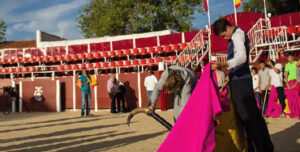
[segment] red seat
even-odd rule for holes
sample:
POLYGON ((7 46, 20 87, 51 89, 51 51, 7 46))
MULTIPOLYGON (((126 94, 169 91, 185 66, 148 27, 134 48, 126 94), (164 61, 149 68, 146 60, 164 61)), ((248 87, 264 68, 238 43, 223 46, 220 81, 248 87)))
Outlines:
POLYGON ((145 48, 140 48, 140 49, 139 53, 142 54, 146 54, 147 53, 145 48))
POLYGON ((73 70, 78 70, 79 68, 80 67, 76 64, 73 64, 72 67, 73 70))
POLYGON ((73 70, 72 69, 71 65, 65 65, 64 68, 64 70, 69 71, 73 70))
POLYGON ((101 58, 100 53, 98 52, 94 52, 93 54, 94 58, 99 59, 97 58, 101 58))
POLYGON ((63 61, 64 60, 62 55, 59 55, 56 57, 57 61, 63 61))
POLYGON ((4 64, 7 64, 8 63, 7 58, 4 58, 3 61, 4 64))
POLYGON ((29 71, 27 67, 23 67, 22 70, 23 73, 28 73, 29 71))
POLYGON ((101 68, 101 66, 99 62, 96 62, 94 66, 94 68, 98 68, 97 69, 101 68))
POLYGON ((20 73, 22 72, 22 69, 20 67, 16 67, 15 72, 20 73))
MULTIPOLYGON (((21 59, 17 57, 15 59, 14 57, 13 63, 19 63, 21 59)), ((1 60, 0 62, 1 64, 1 60)))
POLYGON ((178 56, 172 56, 170 57, 171 61, 175 61, 177 57, 178 56))
POLYGON ((155 63, 158 63, 162 61, 163 60, 159 57, 157 58, 155 58, 155 63))
POLYGON ((33 63, 35 62, 36 57, 32 57, 32 56, 28 58, 28 62, 33 63))
POLYGON ((63 61, 70 61, 71 60, 71 56, 69 55, 63 55, 63 61))
POLYGON ((154 59, 150 58, 148 59, 147 60, 147 64, 153 64, 154 63, 154 59))
POLYGON ((156 48, 156 52, 161 53, 163 53, 163 50, 161 46, 157 46, 156 48))
POLYGON ((9 73, 14 73, 15 72, 15 68, 14 67, 10 67, 8 70, 9 73))
POLYGON ((85 55, 83 54, 78 54, 78 59, 80 60, 85 59, 85 55))
POLYGON ((116 61, 116 65, 119 67, 123 66, 123 61, 119 60, 121 61, 116 61))
POLYGON ((113 62, 109 62, 109 67, 115 67, 116 66, 115 62, 111 61, 113 62))
POLYGON ((187 45, 186 43, 181 43, 179 49, 181 51, 185 49, 187 45))
POLYGON ((36 70, 37 69, 33 66, 31 67, 29 67, 29 72, 35 72, 36 70))
POLYGON ((106 62, 102 62, 101 67, 103 68, 107 68, 108 67, 108 63, 106 62))
POLYGON ((93 69, 93 64, 91 63, 87 63, 86 66, 87 69, 93 69))
POLYGON ((123 56, 123 51, 119 50, 117 50, 116 53, 116 55, 120 57, 121 56, 123 56))
POLYGON ((125 60, 124 65, 126 66, 130 66, 131 64, 129 60, 125 60))
POLYGON ((179 48, 177 44, 172 44, 171 46, 171 50, 175 51, 178 50, 179 50, 179 48))
POLYGON ((94 57, 92 53, 87 53, 86 55, 86 59, 93 59, 94 57))
POLYGON ((47 56, 43 56, 42 59, 43 62, 48 62, 49 61, 49 57, 47 56))
POLYGON ((27 57, 23 57, 21 60, 21 63, 27 63, 28 62, 28 58, 27 57))
POLYGON ((139 55, 139 53, 138 49, 134 48, 133 50, 132 48, 131 55, 139 55))
POLYGON ((127 49, 123 51, 123 54, 126 55, 130 55, 130 50, 127 49))
POLYGON ((72 60, 78 60, 78 58, 77 54, 72 54, 71 57, 72 60))
POLYGON ((55 56, 50 56, 49 59, 50 62, 55 62, 56 60, 55 56))
POLYGON ((140 63, 141 65, 145 65, 146 64, 146 60, 144 59, 140 59, 140 63))
POLYGON ((137 66, 138 64, 138 60, 133 60, 132 63, 132 65, 137 66))
POLYGON ((166 61, 170 61, 171 59, 171 58, 167 56, 168 57, 163 57, 163 60, 166 61))
POLYGON ((79 65, 80 70, 81 69, 86 68, 86 64, 83 63, 79 65))
POLYGON ((41 61, 41 56, 37 56, 35 59, 36 62, 41 62, 42 60, 41 61))
POLYGON ((108 55, 107 51, 103 51, 105 52, 101 52, 101 57, 106 58, 108 57, 108 55))
POLYGON ((163 48, 164 52, 168 52, 172 51, 169 45, 164 45, 163 48))
POLYGON ((153 47, 149 47, 147 50, 148 53, 156 53, 153 47))
POLYGON ((2 68, 1 71, 3 73, 8 73, 9 72, 7 68, 2 68))
POLYGON ((111 57, 115 57, 116 55, 114 51, 108 51, 108 56, 111 57))
POLYGON ((64 71, 64 66, 63 65, 59 65, 57 68, 57 71, 64 71))
POLYGON ((12 63, 13 62, 13 58, 8 58, 7 61, 7 63, 12 63))

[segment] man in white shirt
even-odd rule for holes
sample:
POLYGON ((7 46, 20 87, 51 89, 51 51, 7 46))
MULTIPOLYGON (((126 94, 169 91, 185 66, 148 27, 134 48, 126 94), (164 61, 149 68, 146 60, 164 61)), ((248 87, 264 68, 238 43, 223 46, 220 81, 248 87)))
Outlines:
POLYGON ((274 64, 276 63, 275 62, 271 60, 266 63, 272 68, 269 72, 270 80, 270 84, 276 88, 278 96, 278 98, 280 101, 282 108, 282 112, 285 108, 285 101, 284 103, 285 97, 283 85, 283 80, 282 65, 279 63, 274 64))
POLYGON ((261 97, 260 102, 262 108, 263 106, 263 104, 265 104, 264 109, 261 109, 264 111, 264 115, 265 114, 267 106, 268 106, 269 91, 270 85, 270 81, 269 72, 270 70, 267 66, 266 68, 266 64, 264 60, 261 60, 259 64, 260 65, 260 69, 258 73, 258 74, 260 78, 260 82, 259 86, 260 86, 261 97), (262 102, 266 102, 264 103, 262 102))
POLYGON ((245 32, 239 28, 230 24, 226 19, 220 19, 215 21, 213 25, 213 30, 216 35, 228 40, 228 54, 226 62, 217 62, 212 65, 212 71, 219 67, 228 68, 229 83, 231 92, 231 96, 235 106, 237 113, 243 124, 248 139, 249 147, 248 151, 270 152, 274 152, 274 147, 269 134, 265 121, 257 107, 253 89, 252 78, 249 66, 249 61, 248 61, 250 50, 249 38, 245 32))
POLYGON ((147 94, 147 100, 148 98, 147 106, 148 108, 151 104, 151 98, 153 90, 158 81, 157 78, 156 78, 151 70, 146 71, 148 72, 148 76, 145 78, 144 83, 145 88, 146 86, 147 94))

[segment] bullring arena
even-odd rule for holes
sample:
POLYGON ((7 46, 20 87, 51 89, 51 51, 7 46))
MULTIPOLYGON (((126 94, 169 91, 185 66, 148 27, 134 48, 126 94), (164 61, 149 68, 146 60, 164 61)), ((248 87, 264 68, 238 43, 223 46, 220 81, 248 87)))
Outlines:
MULTIPOLYGON (((111 114, 108 110, 110 106, 110 100, 106 88, 107 81, 111 75, 115 75, 119 81, 123 82, 127 90, 125 98, 128 111, 146 106, 147 102, 146 88, 142 84, 147 74, 145 70, 150 69, 154 71, 155 76, 159 78, 163 70, 170 66, 175 64, 191 68, 197 67, 201 68, 210 61, 210 56, 215 56, 216 60, 221 61, 226 60, 226 42, 213 34, 207 29, 188 32, 178 32, 170 30, 138 34, 78 40, 66 40, 39 30, 36 33, 36 41, 14 41, 6 43, 0 45, 1 59, 0 84, 0 92, 1 108, 3 112, 0 117, 1 122, 0 127, 0 151, 123 151, 143 151, 148 152, 156 151, 168 134, 168 130, 151 118, 145 115, 138 115, 133 118, 129 128, 126 123, 128 113, 111 114), (82 68, 86 68, 96 79, 97 85, 92 88, 91 106, 92 112, 90 117, 80 117, 80 110, 81 101, 80 89, 76 84, 82 68), (39 95, 44 99, 40 101, 34 99, 34 94, 42 90, 39 95), (14 88, 15 98, 3 88, 14 88)), ((300 12, 292 13, 271 17, 266 20, 263 14, 246 12, 248 13, 238 13, 239 27, 247 32, 251 46, 249 59, 252 65, 257 65, 258 60, 264 59, 268 56, 275 59, 275 50, 284 49, 288 52, 293 51, 298 62, 300 46, 300 12)), ((299 118, 265 118, 275 147, 275 151, 288 151, 295 152, 300 150, 300 125, 299 118)), ((172 96, 163 91, 159 99, 157 107, 157 113, 173 124, 172 96)), ((234 23, 234 15, 224 16, 229 22, 234 23)), ((287 60, 278 61, 285 64, 287 60)))

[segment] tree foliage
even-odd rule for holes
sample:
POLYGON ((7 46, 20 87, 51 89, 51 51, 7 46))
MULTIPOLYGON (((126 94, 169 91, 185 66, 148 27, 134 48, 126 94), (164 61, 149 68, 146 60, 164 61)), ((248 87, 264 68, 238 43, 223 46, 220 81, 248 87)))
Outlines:
POLYGON ((0 42, 4 41, 5 40, 6 26, 4 21, 2 20, 0 20, 0 42))
MULTIPOLYGON (((293 12, 300 11, 300 1, 294 0, 267 0, 266 2, 267 8, 267 12, 272 14, 273 16, 276 15, 293 12)), ((255 12, 264 13, 264 4, 262 0, 249 0, 249 2, 245 2, 243 5, 243 11, 250 11, 255 12)))
POLYGON ((83 7, 79 14, 77 18, 81 31, 85 37, 98 37, 108 35, 116 35, 145 32, 169 29, 180 31, 187 31, 192 29, 192 16, 195 11, 202 12, 201 5, 202 1, 198 0, 91 0, 91 2, 83 7))

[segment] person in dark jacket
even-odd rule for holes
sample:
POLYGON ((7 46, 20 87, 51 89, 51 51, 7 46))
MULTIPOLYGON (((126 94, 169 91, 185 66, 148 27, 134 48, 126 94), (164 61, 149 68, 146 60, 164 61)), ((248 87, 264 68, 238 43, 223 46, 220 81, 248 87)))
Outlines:
POLYGON ((250 48, 249 43, 249 39, 246 33, 238 27, 232 25, 225 19, 220 19, 215 21, 213 25, 213 30, 216 35, 228 40, 228 54, 226 62, 217 62, 212 64, 213 71, 219 67, 228 68, 229 84, 232 97, 238 115, 242 122, 243 123, 248 140, 249 146, 249 151, 266 152, 273 152, 274 148, 273 144, 270 138, 269 132, 264 119, 261 114, 257 106, 252 84, 252 78, 250 70, 248 61, 250 48))

